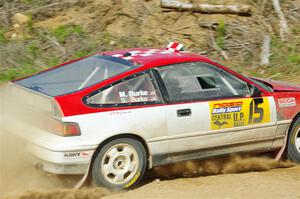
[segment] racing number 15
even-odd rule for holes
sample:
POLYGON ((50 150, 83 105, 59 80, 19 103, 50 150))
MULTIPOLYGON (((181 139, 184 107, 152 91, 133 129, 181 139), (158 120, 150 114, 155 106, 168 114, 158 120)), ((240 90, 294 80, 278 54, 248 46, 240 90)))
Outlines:
POLYGON ((249 112, 249 124, 258 123, 262 122, 264 117, 264 109, 258 106, 261 104, 263 104, 263 98, 255 98, 257 99, 253 99, 250 103, 249 112), (258 117, 255 115, 259 115, 258 117))

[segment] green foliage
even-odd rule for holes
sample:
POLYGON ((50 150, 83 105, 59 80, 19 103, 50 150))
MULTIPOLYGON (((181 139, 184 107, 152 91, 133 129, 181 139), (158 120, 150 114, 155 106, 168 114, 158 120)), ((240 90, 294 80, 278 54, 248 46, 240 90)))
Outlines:
POLYGON ((61 43, 65 43, 66 39, 73 34, 75 34, 79 36, 84 36, 84 32, 82 28, 80 26, 70 25, 62 25, 53 30, 52 33, 58 40, 61 43))
POLYGON ((296 53, 292 53, 288 54, 287 58, 290 63, 295 64, 300 64, 300 54, 296 53))
POLYGON ((217 33, 216 40, 216 44, 222 49, 224 48, 225 44, 225 38, 227 30, 226 29, 226 25, 224 20, 220 20, 219 23, 219 24, 216 29, 217 33))
POLYGON ((33 33, 34 30, 33 25, 32 14, 29 14, 27 15, 29 19, 27 23, 26 29, 28 33, 33 33))
POLYGON ((218 25, 216 29, 218 34, 221 36, 225 36, 227 31, 226 30, 226 25, 224 20, 220 20, 218 25))
POLYGON ((78 50, 80 51, 76 51, 74 54, 74 56, 75 60, 76 58, 80 58, 88 55, 92 53, 94 51, 86 50, 78 50))
POLYGON ((300 32, 300 27, 293 27, 292 29, 292 33, 295 34, 299 34, 300 32))
POLYGON ((55 57, 48 59, 47 62, 48 66, 51 67, 59 65, 61 61, 59 58, 55 57))
POLYGON ((26 45, 26 50, 28 54, 34 58, 37 58, 40 54, 40 49, 37 42, 34 42, 32 43, 27 46, 26 45))
POLYGON ((299 67, 300 61, 300 39, 295 38, 294 40, 288 42, 284 42, 280 40, 281 39, 277 37, 273 37, 272 40, 272 54, 270 58, 270 61, 271 65, 267 72, 272 75, 273 74, 281 73, 288 76, 295 76, 300 75, 300 71, 299 67))
POLYGON ((2 43, 6 43, 7 41, 6 36, 5 38, 4 30, 0 29, 0 45, 2 43))
POLYGON ((18 78, 19 78, 33 74, 39 71, 37 70, 39 69, 32 67, 32 64, 28 63, 26 64, 25 64, 20 67, 14 68, 16 67, 12 67, 8 69, 3 72, 0 73, 0 82, 3 82, 18 78))
POLYGON ((284 47, 285 44, 280 40, 280 38, 273 36, 272 38, 272 42, 271 45, 272 43, 272 48, 274 48, 275 49, 284 47))

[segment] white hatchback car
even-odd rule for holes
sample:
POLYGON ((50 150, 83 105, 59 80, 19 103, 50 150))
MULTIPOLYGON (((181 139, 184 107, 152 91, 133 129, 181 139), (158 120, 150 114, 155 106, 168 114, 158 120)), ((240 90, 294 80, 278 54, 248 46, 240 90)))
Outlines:
POLYGON ((40 165, 48 172, 59 174, 83 174, 91 171, 94 182, 98 185, 114 188, 128 188, 138 183, 147 169, 157 165, 167 164, 185 160, 204 158, 234 153, 257 151, 271 151, 284 146, 284 138, 288 133, 288 156, 296 162, 300 162, 300 88, 276 82, 245 77, 202 56, 179 51, 170 45, 170 49, 134 49, 100 53, 54 67, 40 73, 9 83, 6 89, 6 108, 10 114, 6 115, 4 119, 5 126, 8 131, 17 132, 26 142, 26 147, 40 165))

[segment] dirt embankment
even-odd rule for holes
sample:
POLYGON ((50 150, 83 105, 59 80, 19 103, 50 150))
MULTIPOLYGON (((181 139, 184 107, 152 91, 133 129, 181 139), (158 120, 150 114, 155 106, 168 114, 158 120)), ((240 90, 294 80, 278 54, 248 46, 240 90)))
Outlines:
POLYGON ((183 2, 236 5, 245 4, 250 5, 253 11, 251 16, 220 14, 206 14, 194 12, 172 11, 161 8, 159 0, 49 0, 45 1, 29 0, 14 0, 7 3, 0 3, 0 42, 4 40, 0 46, 0 72, 4 73, 3 78, 21 77, 22 75, 19 70, 25 70, 24 74, 28 70, 38 71, 50 66, 82 56, 97 51, 104 51, 123 48, 144 47, 164 47, 171 41, 177 41, 183 44, 186 50, 203 54, 233 69, 249 75, 268 77, 275 75, 277 79, 299 82, 299 68, 300 58, 299 54, 300 30, 299 22, 300 18, 300 0, 286 0, 280 2, 291 32, 289 40, 283 42, 280 38, 280 28, 279 19, 274 10, 272 1, 232 0, 179 0, 183 2), (260 57, 262 42, 265 34, 269 34, 272 38, 271 47, 270 67, 260 66, 260 57), (13 16, 17 13, 22 13, 29 16, 27 24, 14 24, 13 16), (12 75, 11 69, 19 69, 13 72, 18 74, 12 75))

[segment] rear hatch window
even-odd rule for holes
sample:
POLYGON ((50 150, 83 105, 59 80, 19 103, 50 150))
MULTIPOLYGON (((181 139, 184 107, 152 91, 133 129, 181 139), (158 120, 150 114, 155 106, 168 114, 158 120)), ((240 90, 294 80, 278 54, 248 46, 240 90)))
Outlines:
POLYGON ((14 82, 32 90, 45 94, 49 96, 57 96, 74 92, 83 89, 100 82, 104 80, 122 73, 135 68, 138 67, 131 62, 126 60, 114 57, 102 55, 95 55, 60 67, 48 70, 26 78, 14 82))

